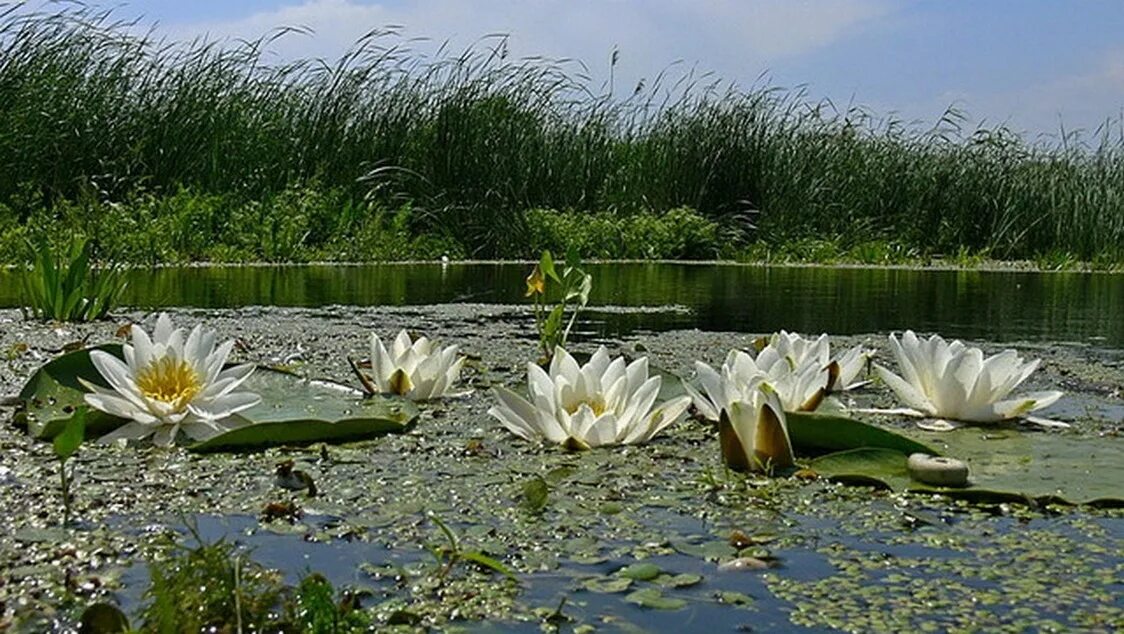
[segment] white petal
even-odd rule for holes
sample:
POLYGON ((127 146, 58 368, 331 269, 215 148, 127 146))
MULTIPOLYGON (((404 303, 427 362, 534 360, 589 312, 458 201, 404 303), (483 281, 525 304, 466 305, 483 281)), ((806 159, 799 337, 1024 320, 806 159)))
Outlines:
POLYGON ((120 439, 131 440, 137 440, 142 439, 150 435, 156 431, 155 425, 148 425, 140 422, 132 421, 100 437, 97 442, 104 444, 111 444, 120 439))
POLYGON ((695 407, 698 415, 707 420, 717 421, 719 416, 718 408, 711 401, 692 386, 687 381, 683 381, 682 384, 684 389, 687 393, 695 407))
POLYGON ((90 393, 84 395, 84 401, 93 408, 111 415, 145 424, 157 423, 157 419, 130 401, 121 397, 104 393, 90 393))
POLYGON ((876 364, 875 369, 884 382, 894 391, 900 401, 908 407, 931 415, 935 413, 933 406, 923 394, 912 385, 880 365, 876 364))
POLYGON ((173 424, 171 425, 163 425, 157 428, 153 436, 153 445, 160 447, 170 447, 174 443, 176 435, 179 429, 179 424, 173 424))
POLYGON ((194 402, 188 405, 188 411, 201 419, 214 420, 225 418, 233 414, 257 405, 262 400, 259 395, 248 392, 235 392, 205 401, 194 402))
POLYGON ((158 316, 153 336, 153 340, 157 342, 166 343, 172 335, 174 328, 170 318, 166 313, 162 312, 158 316))
POLYGON ((393 342, 391 351, 396 362, 412 348, 412 341, 407 331, 403 328, 398 334, 393 342))

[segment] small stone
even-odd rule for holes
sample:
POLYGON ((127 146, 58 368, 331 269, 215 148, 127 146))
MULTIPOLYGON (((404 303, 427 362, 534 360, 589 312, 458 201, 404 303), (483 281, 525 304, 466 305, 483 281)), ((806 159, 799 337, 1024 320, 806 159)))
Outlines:
POLYGON ((910 476, 917 481, 930 485, 960 488, 968 486, 969 472, 967 464, 959 460, 946 457, 933 456, 922 453, 914 453, 908 457, 907 468, 910 476))

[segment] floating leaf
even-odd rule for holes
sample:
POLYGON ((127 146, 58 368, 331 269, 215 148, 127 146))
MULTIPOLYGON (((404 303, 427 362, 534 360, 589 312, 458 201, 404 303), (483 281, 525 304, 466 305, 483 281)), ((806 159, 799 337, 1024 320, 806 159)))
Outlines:
POLYGON ((699 574, 683 573, 678 575, 662 574, 652 581, 658 585, 668 588, 683 588, 693 586, 703 582, 703 577, 699 574))
POLYGON ((620 569, 616 574, 621 577, 638 581, 649 581, 654 579, 660 575, 662 571, 658 565, 644 562, 630 565, 620 569))
POLYGON ((636 604, 642 607, 653 609, 666 610, 677 610, 686 606, 687 602, 681 599, 668 597, 664 596, 660 590, 656 588, 643 588, 626 595, 625 601, 636 604))
POLYGON ((304 444, 316 442, 344 442, 404 431, 418 415, 418 408, 410 400, 389 396, 366 396, 346 386, 334 382, 303 379, 292 374, 259 367, 243 385, 245 390, 259 394, 263 402, 235 415, 245 425, 195 445, 191 449, 202 452, 249 449, 286 444, 304 444))
POLYGON ((106 603, 94 603, 86 608, 81 615, 78 630, 80 634, 116 634, 130 631, 128 619, 120 609, 113 605, 106 603))
POLYGON ((588 591, 599 593, 617 593, 626 591, 632 586, 632 579, 624 577, 598 577, 585 580, 582 585, 588 591))
POLYGON ((865 447, 891 449, 906 455, 919 452, 937 456, 941 453, 923 444, 904 435, 840 415, 805 412, 785 412, 789 436, 795 448, 806 453, 820 453, 861 448, 865 447))
POLYGON ((715 540, 702 543, 703 544, 693 544, 682 542, 672 542, 671 546, 680 553, 706 560, 714 561, 735 555, 738 550, 726 541, 715 540))
MULTIPOLYGON (((77 380, 81 378, 103 387, 109 387, 92 363, 89 354, 91 350, 102 350, 122 359, 122 346, 118 344, 108 344, 92 348, 68 353, 57 357, 38 369, 31 377, 18 394, 21 404, 15 415, 16 424, 24 425, 32 436, 43 439, 50 439, 62 432, 66 425, 85 404, 84 397, 86 390, 77 380)), ((122 420, 96 410, 90 410, 85 418, 85 433, 92 437, 100 436, 118 427, 122 420)))
POLYGON ((739 606, 748 606, 753 604, 753 598, 745 594, 734 591, 720 591, 716 593, 716 598, 721 602, 727 604, 739 606))
POLYGON ((846 451, 817 458, 809 465, 819 473, 839 481, 873 484, 897 490, 938 491, 953 497, 978 501, 1027 501, 1093 504, 1100 506, 1124 506, 1120 483, 1124 481, 1124 442, 1045 432, 1031 432, 1010 428, 965 427, 950 432, 923 434, 929 442, 942 447, 942 453, 967 462, 970 469, 970 486, 962 489, 934 487, 911 480, 906 469, 906 455, 895 451, 870 449, 846 451))
POLYGON ((773 566, 773 562, 769 560, 755 557, 739 557, 729 561, 721 563, 717 569, 722 572, 749 571, 767 569, 773 566))
POLYGON ((535 476, 525 481, 522 487, 522 504, 524 508, 533 513, 541 512, 547 503, 549 492, 549 488, 546 482, 542 477, 535 476))
POLYGON ((913 483, 906 468, 907 456, 898 451, 878 448, 859 448, 821 456, 810 463, 810 467, 819 474, 844 483, 902 490, 908 489, 913 483))

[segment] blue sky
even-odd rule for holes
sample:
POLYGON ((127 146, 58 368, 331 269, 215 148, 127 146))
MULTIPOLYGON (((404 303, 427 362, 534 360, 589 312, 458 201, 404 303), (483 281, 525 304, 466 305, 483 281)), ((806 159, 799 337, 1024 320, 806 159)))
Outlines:
POLYGON ((1120 118, 1124 104, 1124 0, 975 0, 814 0, 251 0, 132 0, 113 4, 121 16, 143 15, 170 36, 254 37, 282 25, 312 27, 315 35, 287 37, 275 47, 277 56, 335 56, 367 30, 391 24, 403 26, 403 34, 466 45, 489 33, 509 33, 511 54, 583 59, 598 82, 606 77, 612 49, 621 51, 616 73, 618 87, 634 85, 640 78, 651 78, 674 62, 710 71, 746 87, 765 74, 773 84, 788 87, 804 84, 810 97, 864 105, 878 113, 931 122, 950 104, 970 112, 974 121, 1004 123, 1033 137, 1057 133, 1059 127, 1092 129, 1108 118, 1120 118))

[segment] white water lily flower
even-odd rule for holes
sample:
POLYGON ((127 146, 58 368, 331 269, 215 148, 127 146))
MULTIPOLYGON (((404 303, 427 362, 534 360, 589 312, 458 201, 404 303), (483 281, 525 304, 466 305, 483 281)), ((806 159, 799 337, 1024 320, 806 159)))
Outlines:
POLYGON ((719 413, 719 436, 724 463, 732 469, 739 471, 769 472, 794 466, 795 458, 787 427, 783 405, 769 383, 759 380, 754 386, 748 389, 743 386, 729 386, 739 395, 730 399, 728 405, 719 413))
POLYGON ((877 372, 904 404, 917 415, 972 422, 992 422, 1020 417, 1055 403, 1063 394, 1059 391, 1043 391, 1012 398, 1007 396, 1039 366, 1039 359, 1025 363, 1015 350, 1007 350, 986 358, 980 349, 966 346, 958 340, 948 343, 937 334, 923 341, 911 331, 905 331, 900 342, 891 334, 890 344, 902 373, 901 377, 876 364, 877 372))
POLYGON ((574 358, 561 347, 556 348, 548 371, 533 363, 527 364, 530 401, 501 386, 494 388, 500 403, 488 412, 516 435, 528 440, 542 439, 574 449, 585 449, 605 445, 644 443, 650 440, 669 425, 680 419, 692 401, 686 396, 675 398, 653 408, 662 384, 660 375, 649 377, 647 357, 626 364, 623 356, 611 360, 607 351, 602 345, 585 365, 580 366, 574 358))
POLYGON ((461 396, 468 392, 452 392, 453 386, 458 382, 465 358, 458 355, 459 347, 455 345, 440 349, 424 336, 413 341, 405 329, 397 335, 389 352, 377 334, 372 333, 370 340, 370 358, 373 377, 369 377, 356 370, 365 388, 374 393, 393 393, 418 401, 450 396, 461 396))
POLYGON ((132 421, 105 436, 100 440, 139 439, 152 435, 154 445, 170 446, 181 429, 194 440, 204 440, 230 428, 234 424, 226 419, 235 413, 253 406, 262 400, 255 393, 234 391, 253 373, 254 366, 250 363, 223 370, 234 343, 233 339, 216 348, 216 332, 197 326, 186 336, 183 328, 174 328, 168 316, 162 313, 158 318, 152 338, 138 325, 132 325, 132 345, 123 345, 124 362, 107 352, 96 350, 90 352, 91 361, 112 389, 108 389, 82 381, 91 392, 85 395, 86 403, 98 410, 132 421))
POLYGON ((826 333, 813 340, 805 338, 798 334, 782 330, 770 337, 769 344, 783 357, 787 358, 797 368, 803 368, 810 364, 823 369, 833 360, 838 364, 838 377, 831 387, 832 391, 846 391, 866 385, 869 381, 859 380, 859 376, 866 368, 868 360, 873 356, 873 351, 867 350, 860 345, 856 345, 837 357, 832 357, 830 349, 830 338, 826 333))
POLYGON ((783 409, 789 411, 814 411, 825 401, 838 370, 837 364, 829 362, 824 368, 812 363, 806 363, 801 367, 796 366, 775 347, 768 345, 759 352, 756 360, 743 350, 731 350, 719 371, 702 362, 696 361, 695 366, 703 391, 701 392, 684 381, 684 387, 691 397, 699 416, 718 422, 720 412, 737 400, 752 400, 761 382, 767 383, 777 395, 783 409))

